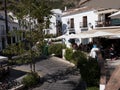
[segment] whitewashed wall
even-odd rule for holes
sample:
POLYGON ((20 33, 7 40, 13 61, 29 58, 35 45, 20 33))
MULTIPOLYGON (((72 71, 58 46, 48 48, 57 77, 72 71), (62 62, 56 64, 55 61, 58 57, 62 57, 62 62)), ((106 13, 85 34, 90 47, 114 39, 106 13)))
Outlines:
POLYGON ((55 22, 60 21, 61 21, 61 17, 62 11, 59 9, 55 9, 51 10, 53 14, 54 15, 51 15, 49 28, 47 29, 43 29, 45 30, 45 34, 57 34, 57 28, 56 27, 57 23, 55 22), (47 33, 48 32, 50 33, 47 33))
MULTIPOLYGON (((67 29, 68 25, 67 23, 69 19, 70 20, 72 18, 74 18, 74 28, 76 33, 80 33, 81 32, 80 23, 81 22, 83 22, 83 16, 87 16, 87 20, 89 21, 87 21, 89 25, 90 22, 93 26, 94 29, 95 27, 95 21, 99 20, 98 19, 98 15, 94 13, 94 9, 93 11, 88 11, 75 14, 64 16, 63 15, 62 20, 63 28, 62 26, 63 30, 67 29)), ((90 31, 90 28, 88 24, 89 29, 90 31)))
POLYGON ((50 20, 51 24, 50 25, 50 34, 56 34, 56 16, 52 15, 52 18, 50 20))
MULTIPOLYGON (((95 10, 91 10, 91 11, 82 12, 68 15, 65 16, 64 14, 62 17, 62 28, 63 32, 66 32, 68 34, 67 30, 70 30, 68 28, 69 26, 67 22, 72 18, 74 18, 74 26, 75 32, 76 34, 80 34, 81 33, 80 22, 83 22, 83 17, 86 16, 87 16, 87 18, 88 30, 92 30, 92 29, 89 24, 90 22, 93 27, 94 28, 95 28, 96 22, 97 20, 98 22, 98 16, 95 12, 95 10)), ((92 41, 92 39, 91 38, 87 39, 83 39, 79 38, 79 40, 78 44, 83 43, 84 43, 84 44, 92 41)), ((68 41, 65 42, 68 47, 70 47, 68 41)))
MULTIPOLYGON (((4 46, 6 46, 7 45, 6 36, 6 31, 5 18, 4 12, 0 12, 0 50, 4 49, 2 48, 3 46, 2 46, 4 42, 4 46), (4 38, 4 41, 2 43, 2 38, 4 38)), ((19 25, 16 21, 15 23, 13 19, 12 21, 8 15, 8 27, 10 31, 15 30, 13 29, 20 30, 19 27, 19 25)), ((12 39, 11 37, 11 42, 13 42, 12 39)), ((18 40, 17 38, 16 41, 18 40)))

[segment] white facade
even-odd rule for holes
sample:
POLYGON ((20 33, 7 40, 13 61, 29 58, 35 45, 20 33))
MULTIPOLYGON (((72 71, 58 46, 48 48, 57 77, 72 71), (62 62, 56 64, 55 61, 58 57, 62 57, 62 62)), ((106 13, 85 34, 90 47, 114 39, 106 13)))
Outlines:
MULTIPOLYGON (((82 12, 78 10, 75 9, 75 11, 73 10, 72 12, 68 11, 70 12, 65 12, 65 15, 63 12, 62 21, 62 25, 63 33, 65 34, 69 34, 73 33, 76 34, 80 34, 82 32, 94 29, 96 24, 96 21, 98 21, 98 16, 95 12, 95 10, 91 9, 93 10, 82 11, 82 12), (85 16, 86 20, 85 22, 84 18, 85 16), (71 28, 71 24, 75 24, 72 26, 71 28)), ((79 38, 80 39, 75 39, 76 43, 79 45, 81 43, 85 44, 91 41, 91 39, 86 39, 88 38, 83 39, 79 38)), ((68 44, 69 45, 68 41, 67 41, 68 45, 67 45, 69 48, 68 44)))
POLYGON ((45 29, 44 28, 45 34, 52 34, 56 35, 57 33, 57 22, 60 21, 61 21, 61 17, 62 11, 59 9, 53 9, 50 11, 54 14, 52 15, 51 15, 49 28, 45 29))
POLYGON ((79 12, 74 14, 73 12, 73 14, 63 15, 62 18, 63 30, 68 30, 69 32, 70 26, 70 19, 72 19, 73 17, 74 21, 74 27, 75 33, 80 33, 85 30, 86 31, 87 30, 91 30, 92 28, 91 27, 92 25, 94 29, 96 24, 96 23, 94 22, 98 20, 98 16, 95 12, 95 10, 91 10, 89 11, 83 12, 79 12), (83 17, 86 16, 87 18, 87 27, 83 27, 82 23, 83 25, 83 17), (69 21, 69 25, 68 23, 69 21))
MULTIPOLYGON (((5 15, 3 11, 1 11, 0 14, 0 50, 1 50, 7 46, 7 41, 6 28, 5 19, 5 15)), ((7 16, 8 20, 8 27, 9 31, 16 30, 20 30, 20 27, 18 21, 17 23, 17 19, 11 16, 13 14, 8 14, 8 18, 7 16)), ((12 43, 16 43, 15 42, 19 41, 19 39, 16 35, 12 35, 14 36, 10 38, 10 42, 12 43), (13 38, 14 38, 14 39, 13 40, 13 38)))
MULTIPOLYGON (((72 33, 81 35, 80 34, 86 31, 93 30, 101 28, 107 27, 107 28, 112 26, 116 26, 120 25, 120 20, 117 19, 116 21, 116 19, 114 20, 108 16, 110 15, 114 12, 119 11, 115 9, 96 9, 85 7, 83 7, 81 8, 70 10, 69 10, 63 13, 62 18, 62 26, 63 34, 70 34, 72 33)), ((79 38, 79 42, 75 42, 78 43, 87 44, 87 43, 92 41, 92 38, 83 38, 85 39, 79 38)))
POLYGON ((45 29, 45 34, 54 34, 55 35, 57 31, 56 30, 56 16, 52 15, 51 15, 49 28, 47 29, 45 29))

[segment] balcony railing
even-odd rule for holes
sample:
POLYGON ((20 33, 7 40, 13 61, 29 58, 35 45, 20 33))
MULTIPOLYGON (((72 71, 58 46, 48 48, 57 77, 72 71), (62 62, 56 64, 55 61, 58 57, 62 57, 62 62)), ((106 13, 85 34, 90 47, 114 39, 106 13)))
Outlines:
POLYGON ((80 22, 80 30, 83 31, 87 31, 88 29, 88 25, 83 23, 84 22, 80 22))
POLYGON ((111 26, 111 21, 109 20, 107 21, 96 21, 96 27, 102 27, 111 26))
POLYGON ((88 27, 87 23, 80 22, 79 25, 80 23, 80 28, 87 28, 88 27))
POLYGON ((69 28, 69 34, 74 33, 75 34, 76 33, 74 28, 69 28))
POLYGON ((120 26, 120 19, 113 19, 109 20, 101 21, 96 21, 96 27, 102 27, 115 26, 120 26))

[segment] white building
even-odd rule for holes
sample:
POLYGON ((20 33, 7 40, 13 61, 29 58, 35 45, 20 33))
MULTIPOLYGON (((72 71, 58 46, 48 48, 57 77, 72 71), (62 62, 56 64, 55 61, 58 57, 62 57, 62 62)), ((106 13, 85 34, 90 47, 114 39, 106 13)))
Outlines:
MULTIPOLYGON (((5 15, 4 11, 0 11, 0 50, 4 49, 7 45, 9 42, 9 44, 19 42, 17 41, 21 40, 23 37, 22 33, 21 36, 19 36, 15 35, 15 34, 10 37, 9 36, 7 41, 7 37, 6 28, 5 19, 5 15)), ((8 21, 7 19, 8 23, 8 28, 9 32, 15 30, 26 30, 23 28, 26 28, 22 26, 22 28, 19 23, 19 22, 15 16, 10 12, 9 14, 8 12, 8 18, 7 16, 8 21)))
MULTIPOLYGON (((1 50, 6 47, 7 44, 6 33, 5 18, 5 15, 3 11, 1 11, 0 14, 0 50, 1 50)), ((15 21, 14 23, 9 15, 8 17, 8 29, 11 30, 18 30, 19 26, 15 21)), ((13 40, 12 42, 14 42, 13 40)), ((14 39, 15 41, 15 38, 14 39)))
POLYGON ((51 34, 55 35, 61 33, 62 33, 60 29, 59 31, 59 27, 57 26, 60 21, 61 24, 61 19, 62 11, 59 9, 53 9, 50 11, 54 14, 52 15, 51 15, 49 28, 45 29, 44 30, 45 34, 51 34))
MULTIPOLYGON (((72 33, 77 34, 79 34, 80 36, 80 34, 85 32, 88 31, 96 30, 98 29, 107 27, 107 28, 112 26, 116 26, 120 25, 120 20, 116 19, 113 19, 109 17, 112 13, 119 11, 115 9, 102 9, 104 8, 99 9, 95 9, 86 7, 81 7, 83 8, 79 8, 70 10, 64 12, 62 16, 62 29, 64 33, 64 34, 68 34, 68 35, 72 33)), ((92 38, 79 38, 79 42, 78 39, 76 43, 79 43, 77 44, 81 43, 85 44, 92 41, 92 38)), ((68 38, 66 41, 68 42, 68 38)))

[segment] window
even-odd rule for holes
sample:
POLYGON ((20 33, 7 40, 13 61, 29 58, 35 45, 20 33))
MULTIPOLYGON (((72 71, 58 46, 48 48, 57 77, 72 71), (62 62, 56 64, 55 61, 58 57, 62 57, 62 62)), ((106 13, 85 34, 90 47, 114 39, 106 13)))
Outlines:
POLYGON ((74 28, 74 18, 71 18, 70 21, 70 28, 74 28))
POLYGON ((1 35, 5 35, 5 30, 4 25, 1 25, 1 35))
POLYGON ((13 39, 13 43, 15 43, 15 36, 13 36, 12 39, 13 39))
POLYGON ((8 32, 10 30, 10 26, 8 26, 8 32))
POLYGON ((83 27, 87 27, 87 16, 84 16, 83 19, 83 27))
POLYGON ((13 27, 13 30, 17 30, 17 27, 13 27))
POLYGON ((50 31, 48 30, 47 29, 46 34, 50 34, 50 31))
POLYGON ((3 20, 4 19, 2 15, 0 13, 0 19, 3 20))

